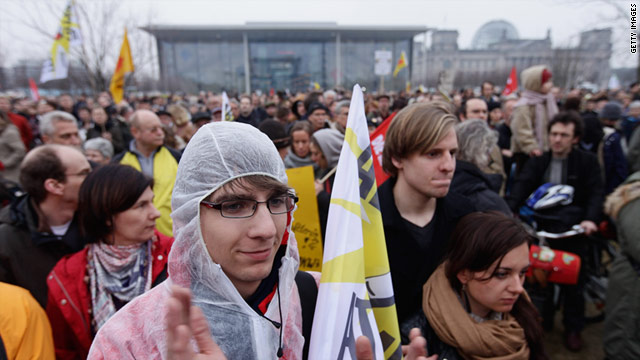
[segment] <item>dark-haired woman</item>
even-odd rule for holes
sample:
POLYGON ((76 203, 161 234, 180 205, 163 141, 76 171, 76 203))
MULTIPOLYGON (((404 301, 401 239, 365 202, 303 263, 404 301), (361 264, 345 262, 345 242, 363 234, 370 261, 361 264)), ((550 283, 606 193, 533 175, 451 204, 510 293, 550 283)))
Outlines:
POLYGON ((124 151, 128 144, 125 144, 122 132, 115 122, 118 120, 111 119, 104 108, 99 105, 95 105, 91 111, 92 121, 92 127, 86 130, 86 138, 89 139, 100 137, 107 139, 112 143, 116 154, 124 151))
POLYGON ((543 332, 537 311, 530 301, 523 288, 524 277, 529 265, 529 245, 531 237, 516 220, 497 212, 479 212, 470 214, 460 219, 451 237, 450 250, 444 262, 432 275, 424 286, 423 307, 427 322, 422 325, 429 354, 439 354, 440 359, 547 359, 542 342, 543 332))
POLYGON ((289 152, 285 158, 284 163, 286 168, 293 168, 311 165, 314 167, 314 175, 318 167, 317 163, 311 159, 310 146, 311 137, 313 132, 310 124, 306 121, 298 121, 294 123, 289 132, 292 144, 289 152))
POLYGON ((119 309, 137 296, 145 292, 165 279, 168 255, 173 239, 163 235, 155 229, 155 220, 161 215, 153 204, 152 180, 129 166, 112 164, 103 166, 88 175, 80 188, 78 210, 81 228, 91 243, 81 251, 60 260, 48 276, 48 292, 47 314, 54 330, 54 341, 57 359, 67 359, 86 358, 94 336, 102 325, 119 309))

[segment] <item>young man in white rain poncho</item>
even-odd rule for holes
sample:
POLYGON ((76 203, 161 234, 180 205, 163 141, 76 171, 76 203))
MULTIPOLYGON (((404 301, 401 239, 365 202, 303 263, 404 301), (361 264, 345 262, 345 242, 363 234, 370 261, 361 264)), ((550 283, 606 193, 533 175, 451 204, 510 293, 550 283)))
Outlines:
MULTIPOLYGON (((288 185, 283 163, 271 139, 250 125, 230 122, 220 122, 204 125, 190 141, 180 161, 172 201, 175 242, 169 256, 169 280, 130 302, 112 317, 97 333, 88 357, 94 359, 190 359, 197 353, 217 353, 205 358, 254 359, 303 359, 302 307, 298 288, 295 281, 299 260, 296 241, 291 229, 296 199, 288 185)), ((372 353, 365 337, 358 338, 359 358, 368 359, 372 353)), ((423 354, 423 338, 416 336, 410 354, 423 354)), ((303 293, 318 285, 307 274, 303 293)))
POLYGON ((199 307, 207 320, 213 338, 227 356, 234 359, 275 359, 280 349, 286 359, 300 359, 304 342, 301 327, 302 321, 298 291, 294 279, 298 269, 299 257, 291 226, 295 197, 288 186, 284 165, 271 140, 256 129, 245 124, 222 122, 209 124, 201 128, 190 141, 180 161, 172 201, 175 242, 169 256, 169 280, 128 304, 103 326, 96 336, 89 355, 89 359, 148 359, 166 358, 167 346, 166 325, 167 303, 174 285, 189 289, 192 295, 191 304, 199 307))

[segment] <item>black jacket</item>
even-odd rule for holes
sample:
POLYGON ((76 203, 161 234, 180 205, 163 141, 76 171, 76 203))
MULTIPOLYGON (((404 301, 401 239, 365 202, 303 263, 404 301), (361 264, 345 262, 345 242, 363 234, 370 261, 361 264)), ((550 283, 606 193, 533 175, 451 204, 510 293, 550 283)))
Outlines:
MULTIPOLYGON (((598 160, 594 154, 574 148, 568 156, 567 185, 573 186, 575 190, 572 206, 579 210, 571 221, 578 221, 589 220, 597 223, 601 220, 604 186, 598 160)), ((510 195, 506 200, 514 213, 536 189, 545 183, 544 177, 553 155, 548 151, 541 156, 530 158, 524 166, 522 171, 516 178, 510 195)))
POLYGON ((477 211, 484 211, 493 210, 502 212, 511 216, 511 211, 506 203, 498 194, 502 181, 502 176, 499 174, 489 174, 483 173, 477 166, 467 161, 457 160, 455 172, 451 186, 452 190, 468 198, 475 206, 477 211))
POLYGON ((29 290, 36 300, 45 308, 47 300, 47 288, 46 277, 58 261, 65 255, 74 253, 81 250, 85 244, 85 240, 81 237, 77 223, 77 218, 73 219, 65 235, 57 236, 49 232, 38 232, 39 217, 33 207, 30 197, 26 195, 0 211, 0 282, 5 282, 19 286, 29 290))
MULTIPOLYGON (((420 328, 422 335, 426 340, 427 346, 427 356, 438 355, 438 359, 456 360, 464 358, 458 353, 457 348, 456 348, 442 341, 433 329, 425 315, 421 310, 420 312, 415 314, 402 325, 401 332, 403 334, 408 334, 412 328, 420 328)), ((402 338, 402 343, 408 343, 409 339, 403 335, 402 338)))
POLYGON ((412 315, 421 310, 422 290, 424 284, 440 263, 444 257, 451 233, 459 218, 475 210, 473 204, 460 195, 450 191, 446 197, 438 199, 434 216, 431 222, 434 226, 432 239, 419 241, 407 227, 396 206, 392 190, 395 183, 395 178, 389 178, 378 190, 383 223, 398 318, 401 323, 412 315))

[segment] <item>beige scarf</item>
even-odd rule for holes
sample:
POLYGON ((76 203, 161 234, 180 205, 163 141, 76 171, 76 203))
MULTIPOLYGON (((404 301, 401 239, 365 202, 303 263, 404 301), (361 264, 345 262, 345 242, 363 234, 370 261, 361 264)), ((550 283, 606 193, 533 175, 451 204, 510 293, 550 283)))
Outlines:
POLYGON ((435 271, 424 286, 423 305, 423 310, 431 326, 442 341, 456 348, 459 354, 466 359, 489 359, 512 360, 529 359, 530 352, 526 340, 524 331, 513 317, 509 314, 505 313, 502 320, 488 320, 481 323, 474 321, 464 309, 446 277, 443 264, 435 271))

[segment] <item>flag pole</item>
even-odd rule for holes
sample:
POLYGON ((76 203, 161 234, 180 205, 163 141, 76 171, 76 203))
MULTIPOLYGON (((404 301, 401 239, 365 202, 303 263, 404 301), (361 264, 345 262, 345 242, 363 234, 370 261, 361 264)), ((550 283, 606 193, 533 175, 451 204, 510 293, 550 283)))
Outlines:
POLYGON ((332 169, 324 176, 320 179, 318 180, 322 183, 323 183, 334 174, 337 170, 337 166, 332 169))

